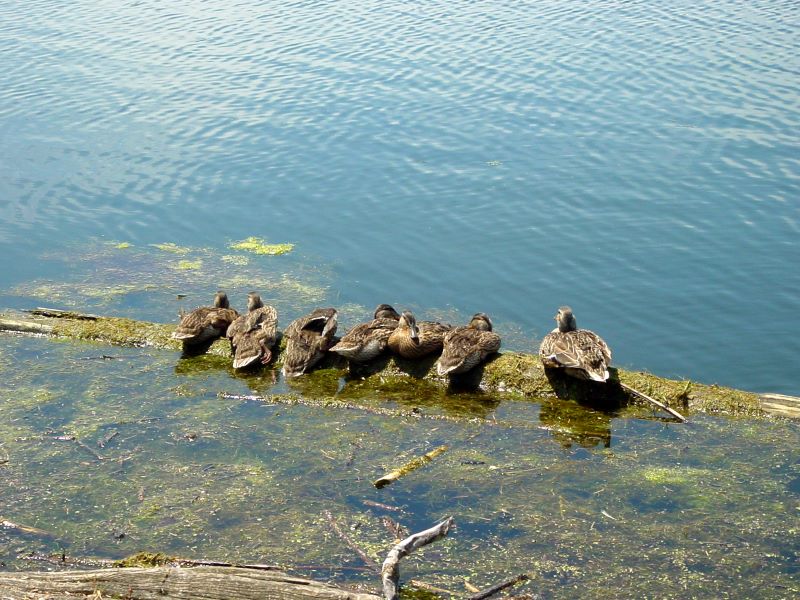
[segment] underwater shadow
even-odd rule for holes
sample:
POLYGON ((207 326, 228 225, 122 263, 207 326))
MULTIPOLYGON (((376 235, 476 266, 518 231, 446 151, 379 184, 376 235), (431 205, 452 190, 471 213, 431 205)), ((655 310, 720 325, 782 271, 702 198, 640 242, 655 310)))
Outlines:
POLYGON ((424 379, 432 369, 439 357, 439 353, 434 353, 415 359, 410 359, 397 356, 393 356, 395 366, 404 373, 416 379, 424 379))
POLYGON ((471 392, 480 391, 481 385, 486 366, 498 359, 502 355, 499 353, 495 353, 479 364, 464 373, 452 374, 448 376, 449 381, 447 389, 448 393, 471 392))
POLYGON ((615 412, 627 404, 628 398, 624 391, 616 381, 616 369, 610 369, 613 378, 606 382, 599 382, 580 379, 567 375, 563 369, 551 368, 544 368, 545 375, 555 394, 561 400, 573 400, 590 408, 611 413, 615 412))
POLYGON ((347 361, 346 359, 339 357, 346 366, 346 373, 344 376, 345 382, 349 381, 365 379, 382 371, 388 366, 391 356, 387 353, 383 353, 371 360, 366 362, 359 362, 347 361))

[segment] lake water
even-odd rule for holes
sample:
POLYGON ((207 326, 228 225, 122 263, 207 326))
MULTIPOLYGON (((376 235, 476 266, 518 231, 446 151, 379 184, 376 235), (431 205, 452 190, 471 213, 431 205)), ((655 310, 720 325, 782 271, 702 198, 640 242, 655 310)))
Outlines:
MULTIPOLYGON (((428 314, 488 312, 511 337, 505 346, 529 350, 552 326, 556 307, 572 304, 580 325, 600 332, 612 347, 618 365, 759 391, 800 393, 800 382, 791 366, 800 352, 797 312, 800 289, 800 8, 793 2, 606 2, 385 3, 247 2, 8 2, 1 5, 0 58, 4 75, 0 93, 0 232, 2 305, 20 306, 43 302, 15 292, 18 285, 38 279, 90 278, 91 268, 75 275, 73 263, 49 263, 42 254, 65 256, 90 240, 103 239, 142 245, 165 242, 222 249, 231 241, 254 235, 295 245, 298 262, 327 270, 328 303, 359 305, 367 312, 384 300, 428 314)), ((195 305, 205 302, 220 283, 198 272, 195 305)), ((142 316, 162 321, 174 318, 174 308, 160 298, 142 316)), ((122 299, 109 312, 128 315, 143 299, 122 299)), ((227 290, 240 305, 250 285, 227 290)), ((75 303, 94 308, 91 297, 76 295, 75 303)))
MULTIPOLYGON (((460 323, 479 310, 491 314, 508 349, 532 351, 551 328, 557 306, 570 303, 581 326, 595 330, 610 343, 618 366, 751 390, 800 394, 796 365, 800 350, 800 5, 795 2, 547 2, 202 2, 4 1, 0 12, 0 309, 45 305, 169 322, 180 308, 206 304, 221 286, 240 309, 254 288, 278 308, 282 325, 316 305, 340 307, 343 327, 366 318, 380 302, 460 323), (285 256, 254 256, 229 247, 251 235, 295 247, 285 256)), ((462 589, 465 569, 479 588, 526 570, 537 577, 529 591, 560 598, 609 597, 609 589, 633 597, 794 597, 797 573, 798 425, 788 421, 694 416, 689 426, 667 425, 636 406, 609 414, 564 401, 445 395, 439 388, 349 389, 329 370, 302 379, 294 390, 310 398, 332 395, 398 411, 393 419, 367 412, 222 400, 217 392, 285 391, 269 375, 237 376, 211 358, 180 362, 174 353, 0 336, 0 518, 39 528, 42 534, 0 528, 0 568, 36 568, 19 557, 30 551, 116 558, 145 548, 199 558, 315 565, 314 576, 375 582, 362 565, 319 516, 327 507, 377 560, 391 542, 373 501, 401 508, 388 514, 414 531, 454 513, 460 532, 410 565, 431 583, 462 589), (444 443, 452 448, 429 466, 378 493, 370 481, 388 469, 444 443), (418 421, 400 412, 411 406, 449 419, 418 421)))

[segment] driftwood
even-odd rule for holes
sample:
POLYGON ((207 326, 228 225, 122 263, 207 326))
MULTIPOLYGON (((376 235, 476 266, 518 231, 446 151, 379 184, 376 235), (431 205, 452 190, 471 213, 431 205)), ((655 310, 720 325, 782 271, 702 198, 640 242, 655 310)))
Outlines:
POLYGON ((518 576, 492 586, 469 597, 468 600, 485 600, 508 588, 528 580, 528 576, 524 574, 517 575, 518 576))
POLYGON ((374 486, 379 489, 384 487, 433 460, 437 456, 447 451, 448 447, 444 445, 436 448, 420 457, 416 457, 402 466, 386 474, 373 482, 374 486))
POLYGON ((364 564, 376 573, 381 572, 376 562, 363 551, 339 526, 337 522, 329 510, 324 510, 323 514, 333 530, 346 545, 357 554, 364 564))
POLYGON ((381 573, 385 600, 397 600, 399 596, 399 561, 403 558, 419 548, 434 542, 446 536, 454 522, 452 517, 448 517, 444 520, 431 528, 412 535, 395 545, 390 551, 382 566, 381 573))
POLYGON ((634 395, 647 401, 659 408, 667 412, 682 422, 686 422, 688 420, 684 416, 674 409, 656 400, 636 389, 621 382, 620 386, 634 395))
MULTIPOLYGON (((553 396, 566 397, 601 405, 618 404, 638 395, 625 388, 632 388, 669 408, 687 408, 695 411, 732 414, 771 414, 785 417, 800 418, 800 398, 775 394, 762 395, 714 385, 664 379, 651 374, 612 368, 612 381, 603 388, 578 381, 557 381, 547 375, 537 355, 524 353, 505 352, 497 355, 476 370, 474 383, 488 391, 509 391, 531 396, 553 396)), ((52 309, 37 309, 36 316, 17 312, 0 314, 0 331, 88 340, 124 346, 149 346, 181 352, 181 343, 170 338, 175 325, 154 323, 122 318, 97 316, 52 309)), ((390 360, 374 374, 380 376, 408 376, 409 362, 390 360)), ((229 344, 218 341, 209 348, 209 353, 230 357, 229 344)), ((331 356, 321 366, 346 369, 346 362, 331 356)), ((428 370, 423 379, 444 386, 449 382, 428 370)), ((280 364, 280 355, 275 364, 280 364)))
POLYGON ((380 600, 380 596, 347 590, 279 572, 231 567, 200 566, 187 568, 163 566, 151 568, 121 568, 84 571, 0 573, 0 598, 12 598, 16 600, 59 600, 121 598, 128 600, 256 600, 380 600))

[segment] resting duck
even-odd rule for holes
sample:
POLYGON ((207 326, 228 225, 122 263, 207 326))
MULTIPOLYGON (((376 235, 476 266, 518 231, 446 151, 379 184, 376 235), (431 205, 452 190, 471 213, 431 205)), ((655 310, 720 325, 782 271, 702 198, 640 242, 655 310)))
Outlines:
POLYGON ((278 317, 276 309, 271 306, 265 306, 259 294, 251 291, 248 295, 248 312, 240 316, 230 324, 225 335, 229 338, 234 356, 233 365, 234 369, 240 369, 259 361, 263 364, 268 364, 272 357, 272 348, 275 344, 277 339, 277 327, 278 317))
POLYGON ((561 306, 555 317, 558 327, 544 337, 540 346, 539 353, 545 367, 554 368, 563 368, 568 375, 582 379, 604 382, 608 380, 609 376, 608 366, 611 361, 611 351, 605 342, 595 333, 591 331, 577 328, 576 320, 571 308, 567 306, 561 306))
POLYGON ((445 335, 451 330, 452 326, 436 322, 423 321, 418 323, 411 311, 403 311, 396 328, 389 337, 388 344, 393 352, 405 358, 413 359, 442 350, 445 335))
POLYGON ((321 359, 330 346, 337 327, 337 311, 333 308, 318 308, 311 313, 292 322, 283 333, 287 340, 283 363, 282 372, 285 377, 295 377, 301 375, 321 359))
POLYGON ((199 345, 206 342, 210 342, 224 335, 230 325, 238 316, 238 312, 230 308, 228 297, 224 291, 218 291, 215 296, 214 307, 201 307, 193 310, 187 314, 183 315, 179 324, 171 337, 182 341, 185 346, 199 345))
POLYGON ((493 325, 489 317, 484 313, 477 313, 471 319, 468 325, 454 328, 445 335, 443 342, 443 352, 437 363, 437 371, 440 376, 464 373, 475 367, 483 361, 490 355, 497 352, 502 344, 499 335, 492 332, 493 325))
POLYGON ((371 322, 357 325, 347 332, 329 351, 336 353, 354 362, 365 362, 373 359, 385 350, 391 334, 398 326, 400 316, 392 306, 387 304, 381 304, 376 308, 371 322))

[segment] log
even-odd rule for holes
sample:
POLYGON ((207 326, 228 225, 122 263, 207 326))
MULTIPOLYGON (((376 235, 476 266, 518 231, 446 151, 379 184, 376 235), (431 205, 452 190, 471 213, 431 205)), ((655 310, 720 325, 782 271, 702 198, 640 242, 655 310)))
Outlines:
POLYGON ((413 534, 397 544, 391 549, 381 568, 381 573, 385 600, 397 600, 399 596, 399 561, 419 548, 432 543, 446 536, 454 522, 453 517, 448 517, 436 525, 424 531, 413 534))
MULTIPOLYGON (((546 373, 537 354, 506 352, 497 355, 475 371, 477 383, 483 390, 516 392, 529 396, 557 396, 594 401, 598 398, 611 404, 629 401, 634 395, 624 389, 623 384, 655 399, 669 407, 709 413, 740 415, 761 415, 768 414, 785 417, 800 418, 800 398, 773 394, 758 394, 715 385, 707 385, 695 382, 664 379, 648 373, 611 368, 613 382, 604 386, 563 378, 558 378, 546 373)), ((181 352, 181 342, 170 337, 175 325, 154 323, 122 318, 57 311, 53 309, 37 309, 37 316, 8 311, 0 315, 0 331, 44 335, 134 347, 148 346, 181 352)), ((409 377, 409 361, 391 359, 372 376, 378 379, 386 377, 409 377)), ((208 352, 229 358, 230 350, 227 341, 216 341, 208 352)), ((319 368, 346 368, 346 361, 334 356, 325 359, 319 368)), ((450 383, 437 375, 433 368, 423 378, 444 387, 450 383)), ((280 366, 280 355, 275 364, 280 366)))
POLYGON ((17 600, 73 600, 77 598, 123 598, 130 600, 380 600, 380 596, 338 588, 327 584, 278 572, 232 567, 177 567, 163 566, 151 568, 118 568, 81 571, 41 572, 0 572, 0 598, 13 598, 17 600))
POLYGON ((400 467, 389 472, 373 482, 374 486, 379 489, 384 487, 426 464, 432 460, 437 456, 447 451, 448 447, 446 445, 442 445, 427 453, 422 456, 412 459, 400 467))

